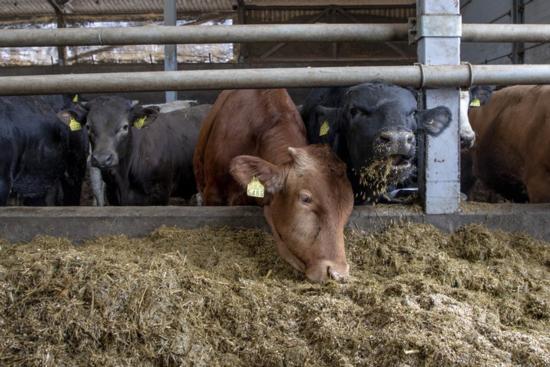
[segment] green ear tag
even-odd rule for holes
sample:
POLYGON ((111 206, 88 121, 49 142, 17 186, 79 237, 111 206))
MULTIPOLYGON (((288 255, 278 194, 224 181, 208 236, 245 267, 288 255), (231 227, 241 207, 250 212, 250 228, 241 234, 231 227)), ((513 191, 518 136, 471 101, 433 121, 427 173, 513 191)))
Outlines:
POLYGON ((82 127, 80 123, 73 117, 71 117, 69 122, 69 126, 71 131, 78 131, 82 129, 82 127))
POLYGON ((253 177, 249 184, 247 186, 247 196, 259 198, 263 198, 264 196, 264 185, 255 177, 253 177))
POLYGON ((75 94, 73 98, 72 97, 72 102, 75 103, 77 103, 79 101, 79 97, 78 94, 75 94))
POLYGON ((329 123, 328 120, 324 120, 322 124, 321 124, 319 136, 324 136, 328 134, 330 129, 329 123))
POLYGON ((470 107, 480 107, 481 105, 480 99, 476 98, 472 100, 470 104, 470 107))
POLYGON ((145 126, 146 118, 147 118, 146 116, 142 116, 133 123, 134 127, 140 129, 144 127, 145 126))

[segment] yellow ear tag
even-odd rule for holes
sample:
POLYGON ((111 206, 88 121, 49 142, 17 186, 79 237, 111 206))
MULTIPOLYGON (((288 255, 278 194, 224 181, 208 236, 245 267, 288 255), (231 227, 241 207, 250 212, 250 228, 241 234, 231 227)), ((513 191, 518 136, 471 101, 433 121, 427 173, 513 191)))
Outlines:
POLYGON ((322 124, 321 124, 319 136, 324 136, 328 134, 330 129, 329 123, 328 120, 324 120, 322 124))
POLYGON ((82 127, 80 123, 73 117, 71 117, 69 122, 69 126, 71 131, 78 131, 82 129, 82 127))
POLYGON ((480 107, 481 105, 480 99, 476 98, 472 100, 470 104, 470 107, 480 107))
POLYGON ((247 196, 259 198, 263 198, 264 196, 264 185, 255 177, 253 177, 249 184, 247 186, 247 196))
POLYGON ((72 97, 72 102, 75 103, 77 103, 79 101, 79 97, 78 94, 75 94, 73 98, 72 97))
POLYGON ((133 124, 135 128, 140 129, 144 127, 145 126, 146 118, 147 118, 146 116, 142 116, 133 123, 135 124, 133 124))

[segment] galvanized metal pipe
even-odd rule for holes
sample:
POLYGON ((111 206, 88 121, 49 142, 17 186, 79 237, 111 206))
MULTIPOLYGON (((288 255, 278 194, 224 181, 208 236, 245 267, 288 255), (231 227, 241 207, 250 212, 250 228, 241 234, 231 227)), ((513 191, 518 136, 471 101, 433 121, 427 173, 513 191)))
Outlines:
POLYGON ((23 47, 65 45, 69 46, 102 45, 168 44, 232 43, 251 42, 297 42, 301 41, 328 42, 349 41, 378 42, 407 40, 408 24, 274 24, 270 25, 197 26, 153 26, 114 28, 85 28, 1 30, 0 35, 0 47, 23 47))
POLYGON ((465 87, 470 85, 471 69, 474 84, 508 85, 513 84, 550 84, 550 68, 546 65, 475 65, 470 67, 466 65, 442 65, 440 66, 397 66, 351 67, 289 68, 223 70, 207 70, 160 72, 106 73, 17 76, 0 77, 0 95, 22 95, 68 93, 117 92, 142 91, 185 90, 199 90, 245 88, 308 87, 337 86, 353 85, 363 82, 377 80, 403 85, 418 87, 465 87))
MULTIPOLYGON (((341 42, 345 41, 374 42, 408 41, 408 24, 395 24, 283 24, 212 26, 153 26, 114 28, 76 28, 54 29, 27 29, 1 30, 0 35, 0 47, 63 46, 160 44, 238 43, 257 42, 341 42)), ((544 24, 463 24, 463 42, 550 42, 550 24, 544 24)))
MULTIPOLYGON (((164 46, 164 71, 176 71, 178 67, 177 58, 177 44, 168 44, 164 46)), ((165 25, 175 26, 177 21, 177 11, 176 0, 164 0, 164 17, 165 25)), ((177 91, 165 91, 165 102, 169 103, 177 100, 177 91)))
POLYGON ((463 24, 461 41, 464 42, 550 42, 550 24, 463 24))

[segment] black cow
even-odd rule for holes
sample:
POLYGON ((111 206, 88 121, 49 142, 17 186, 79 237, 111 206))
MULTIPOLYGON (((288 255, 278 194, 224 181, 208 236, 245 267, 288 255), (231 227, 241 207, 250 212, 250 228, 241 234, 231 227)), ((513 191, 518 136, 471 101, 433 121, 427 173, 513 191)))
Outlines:
MULTIPOLYGON (((328 143, 348 165, 348 173, 358 203, 365 201, 371 194, 372 188, 367 187, 362 175, 379 162, 384 161, 389 163, 388 183, 396 185, 411 177, 415 169, 414 161, 416 152, 416 132, 420 129, 433 136, 439 135, 451 123, 451 113, 448 108, 441 106, 427 110, 418 110, 416 97, 413 91, 398 86, 375 82, 362 84, 347 88, 342 87, 317 89, 312 91, 302 107, 302 114, 308 134, 309 143, 328 143)), ((377 200, 374 196, 370 200, 377 200)))
POLYGON ((71 104, 70 98, 66 96, 26 96, 24 97, 0 97, 0 168, 0 205, 5 205, 10 194, 21 200, 24 205, 78 205, 80 201, 80 190, 85 171, 88 142, 84 131, 71 131, 68 125, 63 123, 55 113, 71 104))
POLYGON ((84 105, 87 111, 86 117, 80 116, 80 122, 87 128, 92 149, 92 165, 99 168, 106 185, 105 189, 108 202, 112 205, 166 205, 171 195, 189 199, 197 191, 192 166, 192 157, 197 140, 201 122, 210 109, 210 105, 201 105, 166 113, 160 113, 157 107, 144 107, 118 96, 102 96, 94 99, 84 105))

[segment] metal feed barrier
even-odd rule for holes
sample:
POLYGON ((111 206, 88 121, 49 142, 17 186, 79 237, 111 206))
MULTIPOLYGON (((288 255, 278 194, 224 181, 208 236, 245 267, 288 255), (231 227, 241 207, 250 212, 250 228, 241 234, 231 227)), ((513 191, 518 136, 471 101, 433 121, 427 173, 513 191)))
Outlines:
MULTIPOLYGON (((425 90, 425 106, 429 108, 443 104, 450 108, 454 117, 451 127, 437 138, 427 137, 421 144, 419 173, 426 214, 456 213, 459 209, 460 200, 458 119, 459 113, 459 88, 477 84, 550 84, 550 68, 546 65, 509 65, 485 66, 460 64, 460 42, 550 42, 550 25, 500 24, 462 24, 458 0, 417 0, 417 18, 406 24, 349 24, 186 26, 182 27, 166 26, 138 27, 132 28, 52 29, 1 30, 0 35, 0 47, 45 46, 207 43, 339 41, 373 42, 408 41, 417 43, 419 66, 300 68, 236 70, 229 72, 222 70, 60 75, 4 77, 0 78, 0 95, 68 93, 75 92, 104 92, 282 87, 312 87, 346 85, 375 80, 423 88, 440 88, 425 90)), ((166 0, 167 8, 173 8, 174 0, 166 0)))

